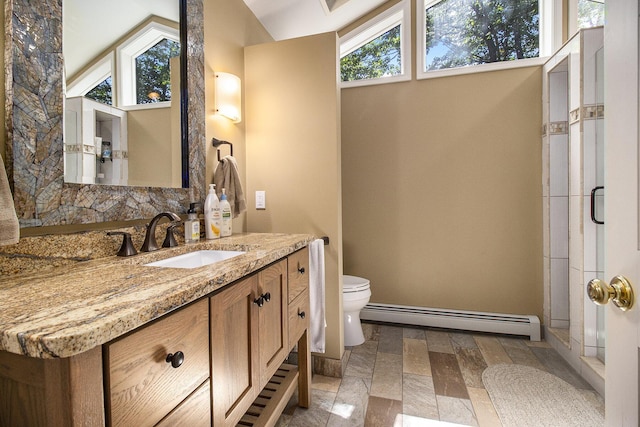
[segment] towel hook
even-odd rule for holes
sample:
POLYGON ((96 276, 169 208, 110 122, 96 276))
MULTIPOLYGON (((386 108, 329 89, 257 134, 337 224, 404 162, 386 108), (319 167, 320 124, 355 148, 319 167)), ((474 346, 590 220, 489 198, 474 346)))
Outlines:
POLYGON ((218 138, 213 137, 212 140, 212 144, 217 150, 217 160, 220 161, 220 151, 219 147, 226 144, 230 146, 230 155, 233 156, 233 146, 231 142, 226 141, 217 139, 218 138))

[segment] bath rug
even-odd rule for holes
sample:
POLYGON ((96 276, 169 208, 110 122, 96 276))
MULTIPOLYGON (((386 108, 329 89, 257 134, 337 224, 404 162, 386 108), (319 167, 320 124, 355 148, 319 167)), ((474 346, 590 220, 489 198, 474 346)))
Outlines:
POLYGON ((555 427, 574 426, 579 427, 604 426, 604 417, 594 408, 589 403, 576 388, 552 374, 527 366, 512 364, 498 364, 487 368, 482 375, 483 382, 504 427, 555 427))

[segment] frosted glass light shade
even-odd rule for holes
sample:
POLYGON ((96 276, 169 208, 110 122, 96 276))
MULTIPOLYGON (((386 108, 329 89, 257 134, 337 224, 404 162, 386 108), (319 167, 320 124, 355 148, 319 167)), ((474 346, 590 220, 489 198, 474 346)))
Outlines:
POLYGON ((216 113, 225 117, 236 123, 241 121, 241 83, 240 78, 230 73, 216 72, 215 75, 215 107, 216 113))

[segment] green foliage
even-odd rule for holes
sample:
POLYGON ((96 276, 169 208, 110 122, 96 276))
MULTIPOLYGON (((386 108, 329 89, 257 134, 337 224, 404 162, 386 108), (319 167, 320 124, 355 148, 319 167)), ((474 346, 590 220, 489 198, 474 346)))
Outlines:
POLYGON ((112 105, 112 81, 111 77, 109 77, 97 85, 87 93, 86 93, 85 97, 89 98, 107 105, 112 105))
POLYGON ((539 56, 539 25, 538 0, 443 0, 426 10, 426 60, 428 70, 441 69, 535 57, 539 56))
POLYGON ((400 24, 357 49, 341 58, 340 64, 341 68, 341 81, 347 81, 369 79, 400 74, 401 70, 401 58, 400 49, 401 45, 400 34, 400 24))
POLYGON ((169 60, 180 54, 180 43, 168 39, 164 39, 155 45, 142 54, 136 57, 136 95, 138 104, 166 101, 171 101, 170 68, 169 60))

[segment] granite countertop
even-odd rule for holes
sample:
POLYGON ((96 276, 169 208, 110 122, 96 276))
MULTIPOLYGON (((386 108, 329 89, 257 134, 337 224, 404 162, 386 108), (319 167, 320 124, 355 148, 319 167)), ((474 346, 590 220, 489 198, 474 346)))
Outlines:
POLYGON ((315 236, 303 234, 272 234, 246 233, 215 240, 180 246, 125 258, 112 256, 47 270, 0 278, 0 350, 38 358, 58 358, 76 355, 103 344, 169 312, 209 294, 309 244, 315 236), (247 251, 245 254, 207 266, 191 269, 183 269, 143 266, 147 263, 192 251, 204 249, 233 250, 247 251))

